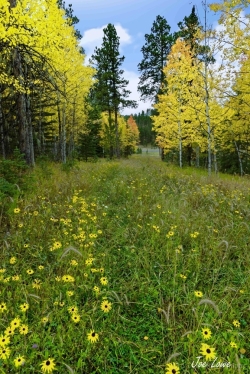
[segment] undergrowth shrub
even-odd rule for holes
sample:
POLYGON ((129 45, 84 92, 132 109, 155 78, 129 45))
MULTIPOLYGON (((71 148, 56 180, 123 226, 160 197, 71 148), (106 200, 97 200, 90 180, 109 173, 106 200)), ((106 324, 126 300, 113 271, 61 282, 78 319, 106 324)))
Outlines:
POLYGON ((0 193, 9 196, 14 196, 17 191, 23 188, 27 187, 27 176, 29 167, 24 160, 22 155, 18 149, 15 149, 14 154, 12 159, 6 159, 0 161, 0 177, 2 181, 0 189, 0 193))
MULTIPOLYGON (((20 151, 16 148, 13 155, 12 159, 8 159, 0 160, 0 214, 1 212, 0 225, 3 225, 2 219, 7 219, 6 213, 10 210, 14 209, 18 200, 23 193, 31 189, 32 189, 34 180, 33 176, 29 167, 26 163, 20 151)), ((8 225, 7 220, 6 223, 8 225)))

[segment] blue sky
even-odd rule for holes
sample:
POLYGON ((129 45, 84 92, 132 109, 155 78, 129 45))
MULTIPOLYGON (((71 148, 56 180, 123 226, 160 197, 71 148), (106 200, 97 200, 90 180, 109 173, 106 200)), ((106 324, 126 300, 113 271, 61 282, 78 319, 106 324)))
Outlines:
MULTIPOLYGON (((183 20, 184 17, 190 15, 193 5, 195 5, 201 23, 204 25, 204 9, 202 5, 202 0, 187 1, 185 0, 73 0, 65 2, 67 4, 71 3, 75 14, 80 20, 76 26, 80 31, 83 36, 81 43, 85 50, 87 55, 87 60, 91 56, 96 46, 100 47, 102 43, 103 33, 103 29, 109 23, 114 24, 120 39, 120 54, 125 56, 125 60, 122 66, 124 73, 124 77, 130 81, 128 89, 132 92, 130 98, 137 101, 139 105, 137 109, 125 108, 122 114, 129 114, 138 112, 150 108, 151 103, 139 101, 140 96, 137 90, 137 86, 140 74, 137 68, 138 63, 142 60, 141 48, 145 43, 144 35, 150 32, 153 23, 158 15, 165 17, 168 23, 171 27, 171 33, 178 30, 177 23, 183 20)), ((208 19, 208 26, 215 26, 218 16, 209 11, 207 15, 208 19)))

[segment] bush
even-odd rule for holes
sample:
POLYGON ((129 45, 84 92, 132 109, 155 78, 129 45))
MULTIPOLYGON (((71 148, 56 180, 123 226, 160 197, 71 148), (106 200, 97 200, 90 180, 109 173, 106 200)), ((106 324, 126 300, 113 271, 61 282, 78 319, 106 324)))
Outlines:
POLYGON ((18 197, 21 190, 27 190, 30 185, 31 180, 30 179, 29 168, 24 160, 23 156, 18 149, 14 149, 14 154, 12 159, 1 160, 0 163, 0 202, 6 197, 18 197))

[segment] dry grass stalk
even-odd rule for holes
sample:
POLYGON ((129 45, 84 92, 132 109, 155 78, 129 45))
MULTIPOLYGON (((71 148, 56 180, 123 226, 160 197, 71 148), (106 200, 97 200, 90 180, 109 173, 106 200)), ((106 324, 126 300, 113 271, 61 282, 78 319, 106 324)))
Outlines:
POLYGON ((82 257, 82 253, 72 246, 66 248, 65 249, 59 260, 59 261, 64 257, 71 251, 72 251, 82 257))
POLYGON ((174 354, 170 355, 167 361, 167 363, 170 362, 177 357, 181 355, 181 353, 175 352, 177 353, 172 353, 174 354))
POLYGON ((204 304, 212 306, 217 313, 220 314, 222 313, 220 312, 218 307, 212 300, 208 299, 202 299, 198 304, 198 305, 202 305, 204 304))

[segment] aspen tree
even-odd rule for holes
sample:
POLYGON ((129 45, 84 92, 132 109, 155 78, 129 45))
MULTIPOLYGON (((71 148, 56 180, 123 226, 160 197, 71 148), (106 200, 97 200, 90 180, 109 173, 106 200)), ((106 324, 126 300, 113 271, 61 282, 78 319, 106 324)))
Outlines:
POLYGON ((142 101, 149 99, 155 101, 157 100, 157 95, 160 94, 160 89, 165 77, 164 78, 164 74, 163 69, 166 63, 166 59, 170 51, 172 46, 176 40, 170 32, 170 27, 164 17, 158 15, 153 23, 150 34, 145 34, 145 44, 141 50, 143 57, 142 61, 138 65, 138 69, 141 74, 138 86, 138 91, 140 92, 142 101))
MULTIPOLYGON (((198 130, 198 123, 195 118, 194 114, 189 105, 189 101, 191 98, 191 92, 195 91, 198 84, 202 85, 202 80, 198 70, 198 66, 199 62, 194 60, 190 47, 179 39, 172 48, 167 60, 167 64, 164 69, 164 73, 166 77, 167 85, 167 89, 164 93, 164 85, 162 89, 164 94, 159 95, 159 101, 155 106, 159 115, 151 117, 154 123, 154 129, 158 134, 156 139, 158 144, 168 152, 173 148, 178 146, 179 154, 179 165, 182 166, 182 152, 183 144, 189 144, 193 142, 198 142, 202 147, 201 136, 198 130), (190 82, 194 82, 194 85, 190 85, 190 82)), ((199 94, 201 90, 199 86, 198 90, 199 94)), ((197 95, 197 90, 193 96, 197 95)))
POLYGON ((244 17, 244 11, 250 5, 249 1, 237 0, 231 1, 225 0, 219 3, 214 3, 210 4, 210 10, 221 13, 219 23, 222 27, 220 31, 214 32, 214 39, 221 51, 222 60, 227 62, 221 65, 221 72, 224 78, 224 81, 220 88, 224 105, 230 111, 234 110, 234 114, 231 113, 230 116, 225 118, 225 122, 229 127, 225 129, 224 136, 225 140, 222 144, 227 144, 226 149, 228 150, 234 148, 237 153, 241 176, 244 173, 242 160, 246 159, 245 162, 246 166, 249 156, 249 129, 248 122, 245 118, 249 113, 249 73, 248 75, 249 68, 250 46, 249 40, 250 32, 250 24, 248 16, 244 17), (228 143, 230 138, 230 148, 228 143))
MULTIPOLYGON (((84 98, 92 84, 93 69, 83 65, 84 57, 76 39, 75 31, 65 17, 65 11, 58 8, 57 0, 35 0, 31 2, 27 0, 17 1, 13 0, 7 1, 1 0, 0 25, 0 45, 5 48, 1 53, 1 59, 2 63, 0 72, 1 98, 9 93, 16 96, 17 102, 17 118, 19 126, 19 141, 20 149, 25 155, 27 162, 32 165, 34 163, 33 136, 36 118, 33 114, 34 97, 39 96, 41 101, 47 92, 51 89, 51 97, 59 98, 60 102, 61 135, 61 143, 62 147, 61 158, 65 163, 65 147, 67 134, 65 131, 71 103, 71 97, 74 96, 74 108, 78 106, 79 112, 84 98), (14 62, 13 74, 10 74, 9 68, 12 58, 14 62), (77 95, 72 95, 72 91, 78 86, 81 81, 81 87, 77 89, 77 95)), ((4 143, 3 135, 3 120, 0 129, 2 152, 4 143)), ((40 117, 38 134, 41 142, 42 131, 40 117)), ((74 128, 77 117, 75 108, 74 118, 74 128)), ((84 126, 83 121, 80 126, 84 126)))

